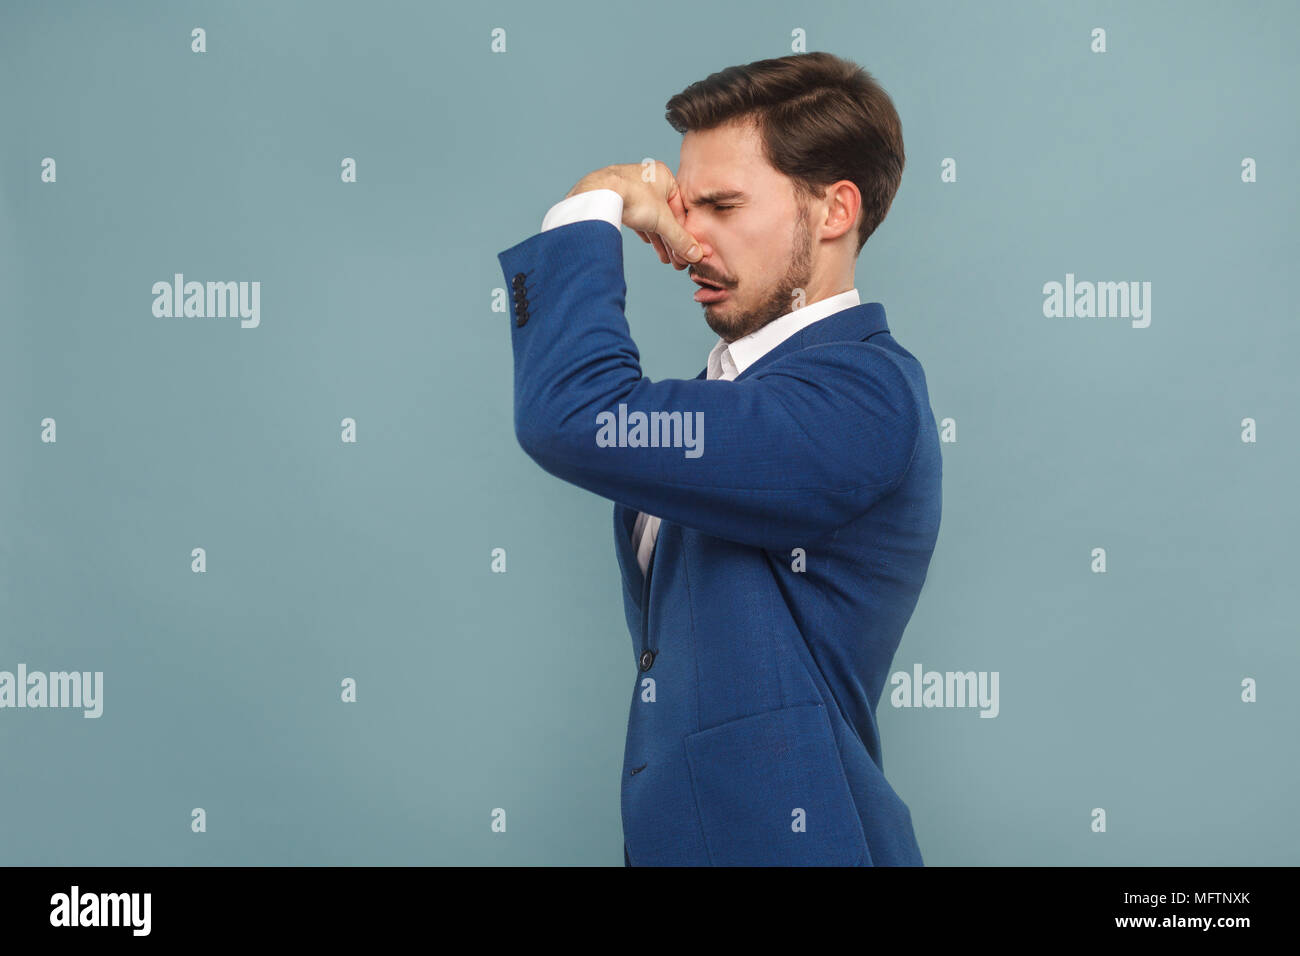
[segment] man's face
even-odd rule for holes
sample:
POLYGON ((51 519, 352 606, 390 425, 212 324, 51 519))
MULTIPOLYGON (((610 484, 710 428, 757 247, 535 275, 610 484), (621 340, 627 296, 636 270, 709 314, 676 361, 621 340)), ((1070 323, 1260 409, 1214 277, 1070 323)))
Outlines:
POLYGON ((696 300, 703 303, 706 323, 728 343, 753 332, 796 307, 795 290, 807 290, 812 272, 812 246, 807 207, 799 208, 792 180, 774 169, 763 155, 757 131, 751 123, 731 124, 708 130, 687 132, 683 137, 677 178, 686 210, 685 228, 700 242, 705 256, 687 270, 691 277, 722 284, 723 292, 697 285, 696 300))

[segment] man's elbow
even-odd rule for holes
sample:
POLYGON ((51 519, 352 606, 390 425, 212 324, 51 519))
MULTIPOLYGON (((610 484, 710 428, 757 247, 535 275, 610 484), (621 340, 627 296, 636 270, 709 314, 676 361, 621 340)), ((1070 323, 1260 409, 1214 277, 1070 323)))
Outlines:
POLYGON ((529 457, 553 474, 567 473, 571 469, 587 472, 611 474, 626 466, 626 462, 616 462, 606 453, 611 425, 604 419, 614 413, 594 411, 592 404, 580 405, 560 402, 549 396, 543 401, 515 402, 514 429, 517 442, 529 457))
POLYGON ((557 425, 558 418, 551 412, 536 406, 516 407, 515 416, 515 434, 518 444, 529 457, 545 468, 567 444, 574 442, 574 436, 557 425))
POLYGON ((548 440, 543 425, 538 416, 526 408, 516 407, 514 421, 514 429, 516 440, 523 451, 531 458, 537 461, 539 452, 544 450, 548 445, 548 440))

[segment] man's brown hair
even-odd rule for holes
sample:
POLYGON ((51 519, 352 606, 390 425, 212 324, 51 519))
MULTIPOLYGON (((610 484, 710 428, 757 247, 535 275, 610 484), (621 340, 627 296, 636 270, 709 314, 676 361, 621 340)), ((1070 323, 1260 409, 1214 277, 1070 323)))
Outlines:
POLYGON ((810 52, 729 67, 692 84, 666 102, 666 120, 679 132, 710 129, 734 121, 755 121, 766 157, 773 167, 794 181, 797 197, 824 196, 826 185, 848 179, 858 187, 862 197, 857 253, 886 216, 900 183, 905 161, 901 122, 890 97, 868 72, 856 64, 825 52, 810 52))

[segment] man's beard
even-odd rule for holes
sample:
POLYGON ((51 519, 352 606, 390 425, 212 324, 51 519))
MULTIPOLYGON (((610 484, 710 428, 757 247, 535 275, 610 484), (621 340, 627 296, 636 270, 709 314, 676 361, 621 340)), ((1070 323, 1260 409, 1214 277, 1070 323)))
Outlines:
POLYGON ((791 260, 785 275, 754 310, 738 314, 711 314, 709 309, 705 308, 705 319, 710 328, 727 342, 732 342, 754 332, 793 310, 795 288, 806 292, 811 276, 811 236, 806 216, 801 212, 796 226, 791 260))

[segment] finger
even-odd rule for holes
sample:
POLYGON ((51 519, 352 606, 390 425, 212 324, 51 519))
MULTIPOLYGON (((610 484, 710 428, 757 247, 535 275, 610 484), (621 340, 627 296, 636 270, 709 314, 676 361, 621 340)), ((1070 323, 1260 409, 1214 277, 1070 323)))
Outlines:
POLYGON ((677 269, 685 268, 688 263, 699 259, 702 253, 694 239, 685 229, 685 213, 683 196, 675 179, 665 166, 664 174, 667 179, 667 188, 665 202, 675 223, 675 229, 660 230, 672 264, 677 269), (694 246, 698 254, 693 259, 687 259, 687 253, 694 246))
POLYGON ((661 262, 665 263, 669 262, 668 254, 662 238, 657 234, 652 234, 651 238, 656 251, 660 258, 661 262))
POLYGON ((667 199, 669 207, 678 223, 684 227, 686 217, 682 195, 679 189, 674 189, 667 199))
POLYGON ((666 215, 662 213, 656 231, 660 238, 667 246, 675 251, 685 262, 697 262, 702 256, 702 250, 693 236, 677 221, 669 208, 665 205, 666 215))
POLYGON ((675 270, 680 271, 691 265, 681 257, 676 250, 664 243, 664 248, 668 257, 668 263, 672 265, 675 270))

